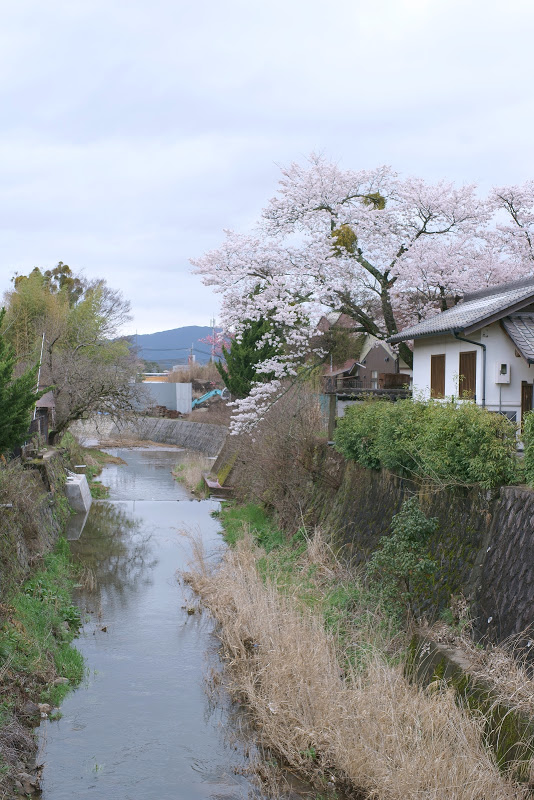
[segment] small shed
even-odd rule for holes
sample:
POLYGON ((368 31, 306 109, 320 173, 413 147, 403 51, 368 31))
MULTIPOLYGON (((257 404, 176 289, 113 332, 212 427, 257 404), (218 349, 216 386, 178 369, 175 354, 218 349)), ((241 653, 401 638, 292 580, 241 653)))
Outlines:
POLYGON ((55 412, 56 408, 54 396, 52 391, 48 391, 40 398, 36 402, 35 407, 34 416, 30 425, 30 434, 38 433, 45 443, 48 443, 49 431, 55 427, 55 412))

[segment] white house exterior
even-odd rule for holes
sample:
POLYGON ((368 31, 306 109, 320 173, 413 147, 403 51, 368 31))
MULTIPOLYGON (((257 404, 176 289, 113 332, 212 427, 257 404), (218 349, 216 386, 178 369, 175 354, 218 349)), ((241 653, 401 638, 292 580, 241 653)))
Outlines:
POLYGON ((465 296, 459 304, 450 309, 390 337, 389 342, 414 340, 413 383, 414 397, 427 398, 470 397, 491 411, 499 412, 518 422, 533 405, 534 361, 534 277, 494 287, 465 296))

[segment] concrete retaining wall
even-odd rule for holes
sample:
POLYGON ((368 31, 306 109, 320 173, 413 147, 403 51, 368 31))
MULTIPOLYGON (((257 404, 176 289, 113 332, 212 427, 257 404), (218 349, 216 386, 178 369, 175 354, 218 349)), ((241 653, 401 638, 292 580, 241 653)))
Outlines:
POLYGON ((312 518, 335 532, 357 562, 365 562, 378 545, 382 536, 389 534, 391 520, 407 497, 417 493, 425 515, 438 518, 439 527, 430 544, 432 555, 441 566, 426 610, 447 607, 452 594, 462 593, 469 599, 477 637, 500 641, 534 626, 534 490, 524 487, 503 487, 493 495, 476 487, 439 489, 419 486, 384 470, 376 471, 365 469, 324 448, 322 452, 322 469, 309 505, 312 518), (338 476, 337 487, 332 484, 332 475, 338 476))
POLYGON ((224 426, 181 420, 175 420, 162 418, 134 417, 118 422, 113 421, 110 417, 99 417, 95 419, 77 423, 70 428, 79 439, 87 441, 95 440, 103 443, 122 439, 147 440, 164 444, 171 444, 200 452, 208 456, 217 456, 224 444, 229 430, 224 426))
POLYGON ((262 499, 275 511, 281 524, 291 532, 304 522, 311 528, 317 525, 330 532, 339 550, 356 564, 364 564, 379 545, 382 537, 390 533, 392 517, 400 511, 403 501, 415 493, 425 514, 438 519, 438 529, 429 542, 431 554, 438 564, 438 571, 417 612, 432 617, 450 605, 452 595, 462 594, 468 599, 477 637, 497 642, 531 628, 524 641, 534 640, 534 491, 526 487, 509 486, 492 493, 476 487, 440 487, 433 485, 422 486, 384 470, 374 471, 347 460, 325 443, 317 441, 306 451, 303 447, 293 461, 282 453, 278 462, 272 459, 270 475, 263 473, 254 480, 248 475, 253 468, 249 452, 242 458, 234 451, 239 442, 230 437, 213 469, 229 471, 228 483, 236 488, 243 498, 262 499))

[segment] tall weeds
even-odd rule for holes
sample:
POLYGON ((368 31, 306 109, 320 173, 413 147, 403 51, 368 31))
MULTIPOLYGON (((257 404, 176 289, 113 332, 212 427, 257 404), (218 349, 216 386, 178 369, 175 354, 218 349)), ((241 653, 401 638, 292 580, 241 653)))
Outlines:
MULTIPOLYGON (((401 665, 395 666, 383 651, 387 644, 371 626, 361 629, 351 646, 365 653, 365 659, 355 659, 353 668, 340 650, 337 637, 325 628, 324 618, 311 603, 302 603, 298 587, 287 580, 282 590, 264 569, 261 575, 257 568, 264 554, 248 536, 237 543, 215 568, 209 564, 198 545, 188 580, 219 622, 229 688, 234 697, 246 702, 253 715, 262 744, 276 752, 289 765, 309 775, 318 785, 339 787, 353 796, 389 800, 420 798, 431 800, 514 800, 528 797, 528 789, 502 777, 491 755, 483 746, 483 718, 472 718, 456 705, 452 691, 444 687, 428 691, 406 681, 401 665)), ((304 581, 315 581, 317 586, 330 578, 322 544, 315 536, 299 567, 304 581), (314 571, 308 567, 319 553, 319 568, 314 571)))
POLYGON ((203 478, 203 474, 209 472, 214 463, 213 459, 196 452, 189 452, 176 464, 172 471, 173 476, 178 482, 182 483, 191 491, 197 494, 204 494, 206 487, 203 478))

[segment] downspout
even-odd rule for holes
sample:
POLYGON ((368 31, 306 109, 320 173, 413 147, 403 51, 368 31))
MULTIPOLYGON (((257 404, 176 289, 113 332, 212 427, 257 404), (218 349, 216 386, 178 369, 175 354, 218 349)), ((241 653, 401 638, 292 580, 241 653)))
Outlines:
POLYGON ((480 342, 478 342, 459 336, 456 332, 452 331, 451 332, 455 339, 481 347, 483 349, 482 356, 482 398, 481 406, 485 409, 486 401, 486 345, 480 342))

